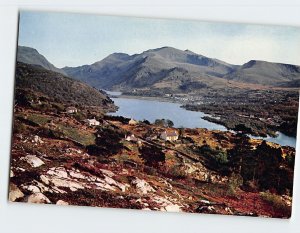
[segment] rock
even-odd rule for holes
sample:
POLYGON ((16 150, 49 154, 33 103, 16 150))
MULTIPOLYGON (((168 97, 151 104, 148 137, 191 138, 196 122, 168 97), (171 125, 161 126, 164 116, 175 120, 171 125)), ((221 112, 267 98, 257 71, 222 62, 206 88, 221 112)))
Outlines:
POLYGON ((23 172, 26 171, 24 168, 17 167, 16 170, 19 171, 23 172))
POLYGON ((43 175, 40 176, 41 181, 47 185, 49 185, 49 178, 48 180, 47 176, 43 175))
POLYGON ((36 134, 33 138, 32 142, 36 143, 40 143, 40 144, 44 143, 41 138, 37 135, 36 134))
POLYGON ((69 205, 69 203, 62 200, 58 200, 56 203, 56 205, 69 205))
POLYGON ((40 193, 41 191, 37 186, 31 185, 27 185, 29 186, 22 186, 22 188, 27 190, 33 193, 40 193))
POLYGON ((39 167, 45 164, 42 160, 38 158, 34 155, 28 155, 26 156, 21 158, 21 160, 23 160, 30 164, 33 167, 39 167))
POLYGON ((135 178, 132 182, 136 187, 137 191, 142 194, 146 194, 150 192, 155 192, 155 191, 149 183, 144 180, 138 179, 140 178, 135 178))
POLYGON ((40 193, 36 193, 32 194, 26 198, 26 202, 30 203, 45 204, 50 204, 51 202, 44 194, 40 193))
POLYGON ((181 212, 181 206, 177 205, 178 204, 174 204, 172 205, 167 205, 165 208, 166 211, 169 212, 181 212))
POLYGON ((167 199, 169 197, 156 196, 152 196, 151 200, 158 204, 159 204, 160 208, 161 211, 174 212, 182 212, 181 207, 183 207, 167 199))
POLYGON ((60 167, 52 167, 54 168, 50 168, 50 170, 46 173, 52 176, 53 176, 61 178, 68 178, 68 174, 65 169, 66 168, 60 167))
POLYGON ((207 204, 211 204, 210 201, 206 200, 200 200, 201 203, 207 204))
POLYGON ((10 176, 11 178, 15 176, 13 171, 11 169, 10 171, 10 176))
POLYGON ((10 186, 9 191, 10 189, 9 196, 9 201, 13 202, 18 199, 24 197, 24 194, 22 192, 15 184, 11 183, 10 182, 10 186))
POLYGON ((110 177, 112 177, 116 175, 112 172, 108 170, 102 169, 100 169, 101 172, 106 175, 110 177))
POLYGON ((80 173, 79 172, 71 171, 70 170, 69 174, 71 177, 81 179, 85 179, 86 177, 80 173))

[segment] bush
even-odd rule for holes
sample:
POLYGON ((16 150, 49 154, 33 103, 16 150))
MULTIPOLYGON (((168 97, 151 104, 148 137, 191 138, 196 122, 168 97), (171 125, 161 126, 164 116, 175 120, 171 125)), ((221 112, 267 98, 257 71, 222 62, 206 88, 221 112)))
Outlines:
POLYGON ((187 175, 184 169, 179 165, 177 165, 173 166, 173 167, 169 169, 168 174, 175 178, 179 179, 184 178, 187 176, 187 175))
POLYGON ((227 195, 232 196, 236 194, 236 192, 243 183, 243 179, 241 175, 239 174, 233 173, 229 178, 227 193, 227 195))
POLYGON ((222 164, 227 164, 228 162, 227 153, 223 151, 221 151, 216 155, 214 157, 217 163, 222 164))
POLYGON ((262 199, 272 205, 273 209, 282 213, 286 216, 290 216, 291 211, 291 207, 289 206, 282 200, 280 196, 273 194, 269 192, 261 192, 260 195, 262 199))
POLYGON ((26 129, 27 128, 26 125, 21 122, 17 121, 16 121, 13 128, 14 133, 24 133, 24 132, 26 129))

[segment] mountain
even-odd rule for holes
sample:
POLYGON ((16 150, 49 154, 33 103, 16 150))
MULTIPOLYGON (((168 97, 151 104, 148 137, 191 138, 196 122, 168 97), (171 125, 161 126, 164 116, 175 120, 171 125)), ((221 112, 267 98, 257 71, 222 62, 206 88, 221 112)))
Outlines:
POLYGON ((260 84, 265 85, 276 86, 295 87, 299 86, 300 76, 300 66, 278 63, 274 63, 263 61, 255 60, 251 60, 238 68, 234 71, 224 76, 225 79, 248 83, 260 84))
POLYGON ((27 64, 19 62, 17 62, 16 71, 16 88, 25 89, 29 89, 32 91, 41 93, 59 102, 78 105, 87 106, 96 106, 101 107, 104 109, 110 109, 114 107, 113 101, 103 92, 95 89, 84 83, 65 76, 61 74, 51 71, 47 70, 40 66, 27 64))
POLYGON ((42 55, 35 49, 33 48, 22 46, 18 46, 17 55, 17 61, 28 64, 37 65, 39 65, 46 69, 66 75, 66 73, 62 70, 56 67, 52 64, 42 55))
POLYGON ((139 54, 130 55, 123 53, 113 53, 102 60, 89 65, 85 65, 77 67, 66 67, 59 69, 53 65, 42 55, 35 49, 23 46, 19 46, 17 60, 24 63, 30 64, 39 65, 48 70, 60 73, 84 82, 93 87, 111 90, 126 90, 150 88, 167 89, 174 93, 177 92, 189 92, 200 88, 211 87, 217 87, 225 88, 229 79, 239 83, 247 83, 280 87, 300 87, 300 67, 295 65, 268 62, 266 61, 252 60, 240 66, 227 63, 220 60, 211 58, 197 54, 189 50, 181 50, 170 47, 164 47, 145 51, 139 54))
POLYGON ((68 75, 98 88, 111 89, 141 88, 156 85, 160 83, 176 79, 179 85, 183 84, 188 81, 204 81, 209 78, 210 79, 218 78, 222 77, 226 74, 235 70, 236 66, 224 62, 219 60, 206 57, 192 52, 188 50, 184 51, 170 47, 163 47, 161 48, 148 50, 140 54, 129 55, 122 53, 115 53, 110 55, 102 60, 91 65, 86 65, 78 67, 65 67, 63 69, 68 75))

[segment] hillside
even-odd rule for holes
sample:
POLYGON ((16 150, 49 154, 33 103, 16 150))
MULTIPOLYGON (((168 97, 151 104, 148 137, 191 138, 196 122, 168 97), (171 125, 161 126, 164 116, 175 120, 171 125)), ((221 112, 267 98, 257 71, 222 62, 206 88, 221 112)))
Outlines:
POLYGON ((41 93, 59 102, 79 105, 90 106, 96 106, 101 107, 104 109, 114 109, 115 107, 112 100, 108 97, 107 97, 105 93, 92 88, 86 84, 75 80, 58 73, 46 70, 40 66, 36 66, 22 63, 18 62, 16 68, 16 88, 26 89, 30 89, 32 91, 41 93))
POLYGON ((66 67, 62 69, 70 76, 83 81, 95 87, 110 89, 119 89, 142 88, 156 85, 173 80, 177 88, 185 84, 192 82, 205 82, 211 80, 215 80, 234 70, 235 66, 218 60, 199 55, 188 50, 184 51, 169 47, 163 47, 161 48, 148 50, 140 54, 135 54, 131 56, 125 54, 115 53, 110 55, 104 59, 91 65, 87 65, 78 67, 66 67))
POLYGON ((129 91, 133 89, 154 88, 166 88, 174 93, 184 92, 187 89, 191 91, 208 86, 214 88, 216 84, 221 87, 226 87, 227 80, 231 80, 239 83, 287 87, 297 87, 300 79, 300 66, 262 61, 252 60, 241 66, 229 64, 225 62, 200 55, 188 50, 181 50, 170 47, 162 47, 162 48, 147 50, 140 54, 135 54, 131 56, 127 54, 119 53, 112 54, 102 60, 90 65, 86 65, 78 67, 65 67, 63 69, 69 76, 85 82, 93 86, 106 89, 124 90, 129 91))
POLYGON ((275 86, 282 86, 295 87, 300 86, 296 83, 300 80, 300 67, 298 66, 287 64, 266 62, 266 61, 251 60, 240 67, 236 70, 224 76, 226 79, 233 80, 246 83, 250 83, 266 85, 275 86))
POLYGON ((119 208, 177 212, 256 216, 286 218, 291 216, 293 185, 293 173, 295 154, 295 148, 285 147, 259 140, 253 140, 247 137, 229 132, 211 131, 204 129, 172 129, 180 131, 180 135, 176 141, 165 141, 159 137, 160 133, 168 129, 163 125, 138 122, 134 125, 128 123, 130 119, 90 113, 90 109, 78 108, 78 113, 84 118, 96 118, 99 122, 99 126, 88 126, 74 114, 67 114, 51 107, 62 103, 40 100, 44 105, 48 106, 46 112, 41 104, 37 107, 17 105, 14 110, 14 127, 12 141, 9 200, 15 202, 119 208), (126 135, 133 135, 136 140, 128 140, 126 135))
POLYGON ((56 67, 47 60, 44 56, 39 53, 36 49, 24 46, 18 46, 17 55, 17 61, 28 64, 37 65, 39 65, 46 69, 66 75, 66 73, 62 70, 56 67))

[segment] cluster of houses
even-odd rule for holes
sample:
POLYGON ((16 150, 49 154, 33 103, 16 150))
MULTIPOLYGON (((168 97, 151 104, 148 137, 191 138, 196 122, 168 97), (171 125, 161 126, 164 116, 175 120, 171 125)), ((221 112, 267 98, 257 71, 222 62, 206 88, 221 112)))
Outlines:
MULTIPOLYGON (((179 134, 177 130, 169 128, 170 129, 166 129, 160 134, 160 138, 166 141, 174 141, 178 140, 179 134)), ((99 126, 100 124, 99 120, 98 122, 95 118, 93 119, 85 119, 84 122, 89 126, 99 126)), ((133 134, 129 135, 126 135, 125 138, 126 141, 130 141, 140 143, 140 140, 133 134)), ((67 107, 66 109, 66 113, 71 114, 77 113, 78 111, 76 107, 67 107)), ((135 125, 139 122, 133 119, 130 119, 128 123, 130 125, 135 125)), ((155 140, 157 137, 158 136, 155 136, 155 140)), ((153 138, 154 137, 150 138, 153 139, 153 138)))
MULTIPOLYGON (((89 126, 96 126, 100 125, 100 122, 98 121, 94 118, 95 119, 85 119, 84 122, 85 123, 89 126)), ((67 107, 65 111, 67 112, 65 113, 72 114, 77 113, 78 111, 76 107, 74 107, 70 106, 72 107, 67 107)))
MULTIPOLYGON (((174 141, 178 140, 179 136, 179 132, 175 129, 170 128, 166 129, 158 136, 162 139, 166 141, 174 141)), ((125 138, 126 141, 139 142, 139 139, 133 134, 129 135, 126 135, 125 138)), ((130 125, 135 125, 139 122, 133 119, 129 119, 131 120, 127 123, 130 125)), ((147 139, 145 140, 150 140, 157 139, 157 138, 156 134, 155 136, 145 138, 147 139)))

